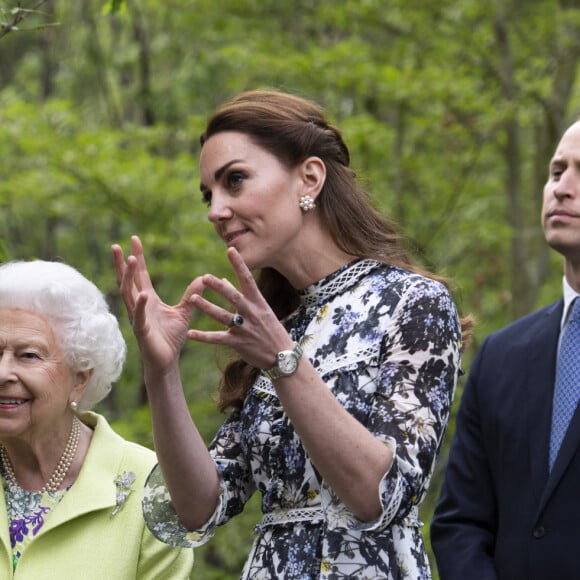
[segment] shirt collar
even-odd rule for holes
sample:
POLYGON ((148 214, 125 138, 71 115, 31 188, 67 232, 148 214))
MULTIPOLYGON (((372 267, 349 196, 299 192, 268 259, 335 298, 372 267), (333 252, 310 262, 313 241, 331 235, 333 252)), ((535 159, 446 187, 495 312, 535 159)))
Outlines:
POLYGON ((561 321, 561 329, 563 329, 568 320, 570 313, 572 303, 574 299, 580 296, 569 284, 564 275, 563 280, 563 292, 564 306, 563 313, 561 321))

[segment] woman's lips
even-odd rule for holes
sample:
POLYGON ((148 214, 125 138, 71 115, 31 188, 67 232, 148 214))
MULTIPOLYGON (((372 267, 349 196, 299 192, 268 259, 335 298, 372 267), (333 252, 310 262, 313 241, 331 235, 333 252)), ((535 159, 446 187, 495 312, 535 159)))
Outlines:
POLYGON ((0 407, 5 406, 19 406, 24 404, 28 402, 28 399, 19 399, 15 398, 13 399, 0 399, 0 407))
POLYGON ((224 240, 228 246, 230 245, 236 240, 242 236, 250 230, 244 229, 243 230, 239 230, 229 233, 224 236, 224 240))

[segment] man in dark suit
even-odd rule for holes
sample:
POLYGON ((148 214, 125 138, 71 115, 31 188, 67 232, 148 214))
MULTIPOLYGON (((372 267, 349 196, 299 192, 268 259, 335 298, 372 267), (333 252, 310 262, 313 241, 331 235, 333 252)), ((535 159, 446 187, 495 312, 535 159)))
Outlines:
MULTIPOLYGON (((555 384, 559 384, 564 338, 572 336, 569 329, 578 327, 572 312, 574 301, 580 291, 580 122, 575 122, 564 134, 550 163, 549 177, 544 189, 542 223, 547 243, 564 257, 564 298, 517 321, 488 337, 482 345, 473 363, 460 405, 443 488, 431 527, 431 538, 441 580, 580 580, 580 410, 573 395, 562 405, 573 416, 562 430, 562 444, 551 430, 562 421, 559 404, 555 404, 555 384)), ((572 342, 576 351, 568 362, 568 387, 580 391, 580 342, 576 335, 572 342)))

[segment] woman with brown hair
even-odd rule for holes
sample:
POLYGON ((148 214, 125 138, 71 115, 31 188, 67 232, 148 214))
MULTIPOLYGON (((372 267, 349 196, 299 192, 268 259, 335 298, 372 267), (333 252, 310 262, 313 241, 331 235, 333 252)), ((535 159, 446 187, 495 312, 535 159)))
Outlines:
POLYGON ((142 353, 159 460, 148 481, 144 503, 145 520, 157 538, 177 546, 196 546, 208 540, 216 528, 240 512, 253 492, 260 491, 264 516, 242 575, 246 578, 417 578, 430 576, 417 516, 445 430, 460 367, 461 325, 451 294, 441 280, 414 267, 394 226, 372 207, 350 167, 349 153, 338 130, 327 122, 320 107, 302 98, 276 91, 250 91, 236 97, 213 114, 201 139, 201 190, 208 207, 208 217, 225 244, 238 284, 207 274, 195 278, 176 307, 164 305, 152 287, 139 238, 132 238, 132 254, 125 260, 120 246, 113 247, 117 278, 142 353), (225 370, 220 387, 220 409, 233 409, 207 450, 189 414, 181 384, 178 357, 186 339, 233 348, 238 355, 225 370), (226 326, 223 332, 188 329, 194 308, 226 326), (201 296, 207 287, 233 306, 229 311, 201 296))

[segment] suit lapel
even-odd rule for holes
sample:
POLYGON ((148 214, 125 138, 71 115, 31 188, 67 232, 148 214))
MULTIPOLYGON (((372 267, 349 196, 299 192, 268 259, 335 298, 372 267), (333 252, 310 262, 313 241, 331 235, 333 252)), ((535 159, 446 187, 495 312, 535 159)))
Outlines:
MULTIPOLYGON (((576 409, 573 415, 557 456, 544 493, 541 507, 544 505, 563 475, 570 462, 576 453, 580 444, 580 403, 576 409)), ((554 380, 555 378, 555 370, 554 372, 554 380)))
POLYGON ((528 375, 526 379, 528 400, 528 432, 530 436, 529 458, 532 472, 532 484, 534 492, 539 501, 544 496, 548 479, 548 467, 549 437, 551 426, 551 417, 556 355, 563 301, 558 301, 545 309, 532 325, 529 330, 530 336, 526 351, 527 362, 526 367, 528 375))

